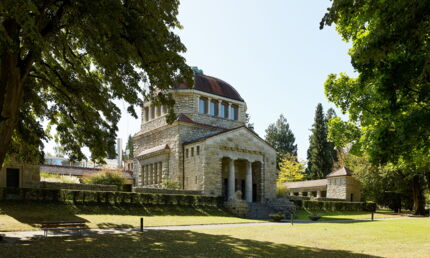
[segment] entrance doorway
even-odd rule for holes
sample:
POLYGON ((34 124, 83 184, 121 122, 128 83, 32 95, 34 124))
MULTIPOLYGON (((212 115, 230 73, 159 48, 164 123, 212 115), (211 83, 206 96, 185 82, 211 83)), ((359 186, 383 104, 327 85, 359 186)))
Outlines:
POLYGON ((20 182, 19 173, 19 169, 7 168, 6 171, 6 187, 18 188, 19 186, 19 180, 20 182))

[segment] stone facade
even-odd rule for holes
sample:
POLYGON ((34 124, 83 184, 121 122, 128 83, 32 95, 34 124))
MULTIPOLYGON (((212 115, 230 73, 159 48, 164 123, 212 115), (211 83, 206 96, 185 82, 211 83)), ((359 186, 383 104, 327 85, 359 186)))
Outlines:
POLYGON ((11 187, 32 188, 38 188, 40 180, 40 174, 39 165, 23 164, 11 162, 4 164, 1 170, 0 175, 0 187, 11 187))
POLYGON ((338 176, 336 177, 332 177, 327 179, 327 197, 329 198, 340 199, 350 201, 360 201, 361 196, 360 191, 360 182, 351 176, 338 176))
MULTIPOLYGON (((165 107, 155 106, 151 102, 147 102, 143 105, 141 130, 134 137, 134 151, 135 155, 134 166, 135 183, 138 188, 164 188, 167 181, 173 182, 183 190, 200 191, 204 194, 210 195, 223 196, 226 200, 237 191, 241 191, 244 200, 251 202, 265 202, 275 197, 276 165, 276 151, 254 132, 245 127, 246 113, 246 104, 232 87, 222 81, 213 92, 203 91, 197 80, 194 88, 172 90, 172 95, 175 100, 174 112, 178 115, 178 119, 171 124, 167 124, 165 119, 167 111, 165 107)), ((216 79, 210 77, 212 85, 217 83, 216 79)))

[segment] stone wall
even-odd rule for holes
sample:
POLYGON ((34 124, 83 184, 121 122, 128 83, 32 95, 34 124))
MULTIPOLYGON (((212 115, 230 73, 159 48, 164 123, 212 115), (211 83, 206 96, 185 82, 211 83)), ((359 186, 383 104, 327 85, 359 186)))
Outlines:
POLYGON ((347 186, 346 197, 347 195, 347 200, 350 201, 358 202, 361 201, 361 186, 359 181, 352 176, 348 177, 347 176, 346 182, 347 186), (352 195, 352 201, 351 199, 351 193, 352 195))
POLYGON ((40 174, 39 165, 24 164, 14 163, 10 163, 8 164, 4 164, 0 172, 0 187, 6 187, 7 181, 7 170, 8 168, 13 169, 18 169, 19 171, 19 187, 26 188, 37 188, 39 187, 40 179, 40 174))
POLYGON ((354 177, 350 176, 341 176, 335 177, 327 178, 328 185, 327 186, 327 198, 340 199, 348 201, 360 201, 361 200, 360 187, 360 183, 354 177), (351 199, 351 193, 352 195, 352 200, 351 199))
POLYGON ((176 194, 195 195, 201 195, 202 193, 202 191, 198 191, 198 190, 195 191, 191 190, 171 189, 153 188, 137 187, 133 187, 133 192, 144 193, 149 193, 168 194, 176 194))
POLYGON ((118 186, 114 185, 110 185, 90 184, 73 184, 69 183, 49 182, 40 182, 40 187, 42 188, 55 189, 60 189, 81 190, 102 191, 116 191, 118 190, 118 186))

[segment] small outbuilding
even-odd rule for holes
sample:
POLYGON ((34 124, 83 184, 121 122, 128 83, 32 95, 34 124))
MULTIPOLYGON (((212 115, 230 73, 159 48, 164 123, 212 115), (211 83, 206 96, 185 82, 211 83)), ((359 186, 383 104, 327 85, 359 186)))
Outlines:
POLYGON ((313 180, 290 182, 284 183, 289 192, 289 196, 306 196, 319 198, 336 199, 354 202, 356 201, 360 201, 361 197, 360 188, 360 182, 353 177, 352 171, 344 167, 332 172, 326 176, 326 179, 313 180))

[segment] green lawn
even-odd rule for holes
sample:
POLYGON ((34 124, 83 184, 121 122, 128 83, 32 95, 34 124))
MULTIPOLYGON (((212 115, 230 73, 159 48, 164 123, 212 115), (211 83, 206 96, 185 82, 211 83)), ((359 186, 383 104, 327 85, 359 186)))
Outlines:
MULTIPOLYGON (((371 213, 367 212, 352 212, 340 211, 336 212, 322 211, 316 211, 315 213, 321 216, 322 216, 321 221, 332 220, 341 220, 364 219, 370 219, 371 217, 371 213)), ((374 216, 375 219, 399 217, 399 215, 391 212, 386 212, 382 213, 375 213, 374 216)), ((296 215, 296 220, 309 220, 308 216, 311 212, 303 210, 297 210, 296 215)))
POLYGON ((97 235, 40 239, 22 244, 8 245, 0 245, 0 253, 5 257, 152 257, 236 257, 240 256, 251 257, 369 257, 373 256, 388 257, 430 257, 430 222, 429 218, 361 222, 337 223, 297 224, 293 226, 286 224, 275 226, 246 226, 230 228, 219 228, 179 231, 150 231, 142 233, 136 233, 116 235, 97 235))
MULTIPOLYGON (((228 213, 221 209, 215 208, 203 208, 169 207, 131 207, 127 208, 123 207, 107 206, 83 206, 55 204, 28 203, 0 202, 0 231, 24 231, 37 230, 41 222, 47 220, 83 220, 87 222, 87 226, 91 228, 122 228, 139 227, 140 223, 140 218, 143 217, 145 226, 162 226, 175 225, 231 223, 262 222, 261 220, 253 220, 237 218, 232 216, 228 213)), ((324 217, 320 220, 351 219, 361 219, 370 218, 370 213, 364 212, 317 212, 324 217)), ((298 210, 296 220, 309 220, 307 211, 298 210)), ((396 216, 389 213, 384 214, 375 214, 375 218, 390 217, 396 216)))
POLYGON ((60 220, 83 220, 87 222, 87 226, 91 228, 127 228, 140 226, 140 218, 143 217, 145 226, 157 226, 178 225, 201 224, 235 223, 256 222, 256 220, 243 219, 234 217, 220 208, 198 208, 176 207, 133 207, 97 206, 82 206, 54 204, 1 202, 0 205, 0 231, 24 231, 37 230, 41 222, 47 220, 51 221, 60 220))

